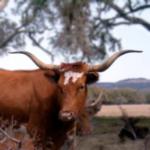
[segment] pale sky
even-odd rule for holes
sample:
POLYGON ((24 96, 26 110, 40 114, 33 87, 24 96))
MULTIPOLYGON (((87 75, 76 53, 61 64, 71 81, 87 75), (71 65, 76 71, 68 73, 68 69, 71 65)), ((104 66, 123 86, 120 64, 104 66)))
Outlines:
MULTIPOLYGON (((128 49, 143 50, 143 53, 135 53, 131 54, 131 53, 125 55, 119 58, 109 69, 104 72, 100 74, 100 81, 104 82, 105 81, 110 81, 112 82, 128 78, 137 78, 139 77, 146 78, 150 79, 150 72, 149 68, 150 62, 150 33, 143 28, 139 26, 134 26, 130 27, 126 26, 127 27, 121 27, 114 32, 116 35, 122 39, 123 47, 123 49, 128 49)), ((11 70, 18 69, 33 69, 37 68, 30 59, 23 55, 19 54, 9 54, 0 58, 0 68, 11 69, 11 70)), ((46 63, 50 63, 50 58, 43 52, 39 50, 37 50, 37 52, 35 47, 27 46, 29 47, 25 50, 29 50, 46 63)), ((61 61, 56 63, 58 64, 62 62, 61 61)))
MULTIPOLYGON (((125 27, 120 27, 115 30, 114 29, 114 34, 118 37, 122 39, 123 49, 128 49, 143 50, 143 53, 139 53, 127 54, 121 57, 106 71, 100 74, 100 81, 104 82, 105 81, 110 81, 112 82, 124 79, 131 78, 140 78, 138 77, 146 78, 150 79, 150 72, 149 68, 150 62, 150 34, 147 30, 140 26, 123 26, 125 27)), ((31 60, 25 56, 20 54, 9 54, 2 57, 0 57, 0 68, 11 69, 11 70, 18 69, 33 69, 37 68, 31 60)), ((38 51, 36 47, 32 47, 29 43, 28 45, 25 49, 25 50, 29 50, 46 63, 51 63, 50 60, 49 56, 48 56, 43 52, 39 50, 38 51)), ((142 15, 142 17, 146 18, 150 18, 150 11, 149 11, 142 15)), ((57 64, 63 62, 59 59, 61 61, 57 61, 57 64)), ((16 50, 11 49, 14 51, 16 50)), ((112 53, 109 54, 112 55, 112 53)))
POLYGON ((134 26, 130 27, 126 26, 127 27, 122 27, 116 30, 115 33, 116 35, 122 39, 123 47, 123 49, 128 49, 143 50, 143 53, 139 53, 127 54, 121 57, 105 72, 101 74, 101 81, 116 81, 121 80, 127 78, 136 78, 141 77, 150 79, 150 71, 149 67, 150 63, 150 32, 147 31, 143 28, 139 26, 134 26))

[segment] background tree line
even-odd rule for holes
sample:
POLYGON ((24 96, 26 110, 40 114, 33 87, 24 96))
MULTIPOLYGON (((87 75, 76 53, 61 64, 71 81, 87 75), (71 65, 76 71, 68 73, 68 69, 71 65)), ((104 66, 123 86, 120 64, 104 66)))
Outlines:
POLYGON ((100 93, 102 92, 104 96, 103 95, 104 100, 103 103, 106 104, 150 104, 150 91, 138 90, 130 88, 114 89, 107 89, 95 87, 90 87, 89 90, 89 97, 90 101, 92 99, 96 99, 99 94, 100 93))

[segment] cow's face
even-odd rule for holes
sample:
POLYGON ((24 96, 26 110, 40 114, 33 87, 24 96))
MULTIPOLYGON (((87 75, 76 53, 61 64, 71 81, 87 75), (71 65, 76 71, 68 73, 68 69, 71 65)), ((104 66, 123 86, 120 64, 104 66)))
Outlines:
POLYGON ((98 74, 96 73, 88 73, 80 72, 69 71, 62 73, 60 76, 58 83, 60 90, 61 94, 60 94, 61 96, 59 104, 60 104, 60 109, 59 116, 61 120, 66 121, 70 121, 75 119, 79 117, 79 113, 82 112, 85 107, 85 103, 87 95, 87 84, 92 83, 98 80, 98 74))

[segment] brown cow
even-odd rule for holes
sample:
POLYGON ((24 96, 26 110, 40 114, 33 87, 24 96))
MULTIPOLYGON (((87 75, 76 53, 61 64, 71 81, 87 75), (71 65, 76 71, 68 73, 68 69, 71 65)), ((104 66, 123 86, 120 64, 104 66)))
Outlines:
POLYGON ((0 70, 0 109, 0 113, 3 117, 10 118, 12 116, 20 122, 24 122, 27 123, 27 129, 31 136, 34 136, 34 142, 36 149, 40 149, 45 150, 49 146, 53 150, 59 150, 64 143, 67 138, 68 133, 73 130, 77 120, 82 112, 84 111, 87 93, 87 84, 89 84, 98 81, 98 72, 102 72, 109 68, 114 61, 120 56, 127 53, 138 52, 142 51, 127 50, 125 51, 120 51, 111 56, 107 61, 100 65, 90 66, 88 64, 80 62, 76 63, 68 64, 63 64, 59 66, 49 65, 43 63, 37 58, 28 52, 13 52, 16 53, 21 53, 26 55, 40 68, 36 70, 26 71, 16 71, 0 70))

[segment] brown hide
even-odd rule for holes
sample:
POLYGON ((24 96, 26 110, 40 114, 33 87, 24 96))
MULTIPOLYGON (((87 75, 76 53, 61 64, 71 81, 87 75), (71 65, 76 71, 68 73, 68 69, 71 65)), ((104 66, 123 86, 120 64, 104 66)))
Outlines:
POLYGON ((42 142, 42 149, 44 150, 50 138, 52 143, 51 149, 55 150, 59 149, 64 143, 67 138, 68 134, 74 127, 74 125, 80 113, 85 107, 85 101, 87 93, 87 75, 85 74, 75 82, 73 82, 71 78, 68 80, 68 84, 64 85, 65 80, 64 75, 65 72, 59 73, 58 82, 56 76, 58 76, 55 71, 49 70, 43 70, 40 69, 32 71, 12 71, 0 70, 0 86, 1 84, 0 91, 1 91, 0 96, 0 115, 7 118, 11 118, 12 116, 20 122, 24 122, 27 123, 27 128, 31 136, 35 139, 33 144, 37 147, 41 147, 39 146, 42 142), (72 113, 71 119, 68 119, 68 116, 63 116, 64 112, 72 113))
POLYGON ((4 116, 8 117, 12 115, 16 118, 23 122, 25 121, 25 122, 30 119, 29 116, 33 113, 31 112, 35 111, 39 111, 35 113, 41 113, 44 109, 44 111, 48 111, 51 106, 51 101, 49 101, 49 98, 55 97, 55 94, 57 89, 56 85, 51 82, 48 81, 48 78, 45 77, 44 71, 38 70, 34 70, 36 71, 0 71, 0 92, 1 90, 0 97, 0 114, 4 116))
MULTIPOLYGON (((21 122, 28 122, 27 127, 29 131, 29 133, 33 136, 40 136, 44 139, 50 135, 46 135, 50 122, 53 122, 53 114, 56 110, 57 113, 57 97, 58 89, 56 83, 49 76, 49 80, 45 75, 45 71, 38 69, 40 70, 30 71, 7 71, 1 70, 0 73, 0 92, 1 90, 0 97, 0 113, 2 117, 12 118, 10 117, 12 116, 16 119, 21 122)), ((48 74, 51 74, 50 70, 48 74)), ((57 114, 54 115, 57 116, 57 114)))

